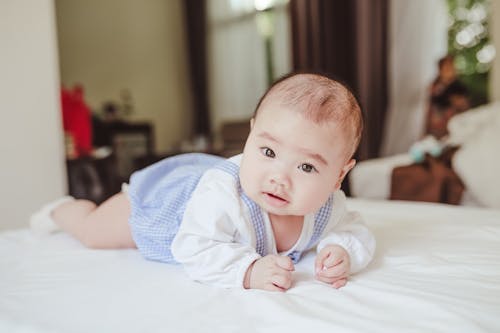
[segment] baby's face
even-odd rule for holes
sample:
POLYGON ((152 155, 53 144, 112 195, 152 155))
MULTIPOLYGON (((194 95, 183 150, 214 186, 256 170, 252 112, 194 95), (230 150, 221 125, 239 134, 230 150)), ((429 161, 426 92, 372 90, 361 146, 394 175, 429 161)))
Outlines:
POLYGON ((266 211, 272 214, 283 215, 296 215, 301 216, 314 212, 324 204, 333 191, 338 189, 344 176, 354 165, 354 160, 349 160, 346 153, 348 149, 344 131, 334 123, 317 124, 295 111, 277 104, 270 104, 262 107, 252 125, 252 129, 245 145, 240 171, 240 179, 242 187, 246 194, 266 211))

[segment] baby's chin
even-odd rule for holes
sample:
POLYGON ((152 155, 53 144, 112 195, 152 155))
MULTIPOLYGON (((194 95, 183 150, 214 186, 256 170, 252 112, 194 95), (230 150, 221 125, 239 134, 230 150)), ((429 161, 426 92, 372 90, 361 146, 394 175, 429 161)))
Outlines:
POLYGON ((266 207, 263 207, 266 212, 276 215, 287 216, 307 216, 307 215, 316 213, 321 207, 299 207, 292 205, 288 206, 283 209, 276 209, 273 207, 269 208, 271 209, 266 209, 266 207))
POLYGON ((281 216, 303 216, 307 215, 312 212, 306 210, 300 209, 291 205, 287 207, 282 207, 280 208, 271 206, 265 203, 260 202, 256 202, 269 214, 271 214, 281 216))

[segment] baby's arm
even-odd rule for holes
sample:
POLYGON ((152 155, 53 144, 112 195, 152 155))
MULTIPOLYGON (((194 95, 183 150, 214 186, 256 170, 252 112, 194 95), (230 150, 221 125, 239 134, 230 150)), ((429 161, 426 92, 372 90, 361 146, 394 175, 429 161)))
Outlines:
POLYGON ((255 288, 279 290, 287 289, 291 285, 289 272, 293 266, 287 257, 267 256, 263 258, 257 252, 252 242, 253 229, 241 216, 238 194, 220 187, 222 185, 210 183, 194 193, 187 205, 182 224, 172 244, 172 252, 175 259, 183 265, 187 274, 194 280, 226 288, 255 288))
POLYGON ((180 262, 191 279, 205 283, 225 288, 243 288, 244 279, 249 266, 261 257, 252 246, 236 242, 233 236, 237 231, 228 216, 211 216, 210 212, 205 212, 205 219, 185 219, 173 241, 171 249, 175 259, 180 262))
POLYGON ((295 269, 292 261, 288 256, 268 255, 261 258, 252 263, 245 274, 244 283, 244 287, 247 289, 262 289, 270 291, 284 291, 290 288, 292 284, 292 279, 291 272, 295 269))
POLYGON ((317 246, 318 255, 316 261, 317 278, 322 281, 330 283, 336 287, 342 286, 346 281, 348 276, 365 268, 372 259, 374 254, 376 242, 371 232, 365 225, 361 216, 356 212, 347 211, 345 204, 346 199, 342 192, 337 192, 334 199, 335 205, 333 212, 333 216, 326 228, 324 236, 317 246))

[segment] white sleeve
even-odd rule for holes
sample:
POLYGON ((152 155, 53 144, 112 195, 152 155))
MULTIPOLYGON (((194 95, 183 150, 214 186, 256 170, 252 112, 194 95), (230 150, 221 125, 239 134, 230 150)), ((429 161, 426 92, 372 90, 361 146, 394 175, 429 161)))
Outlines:
POLYGON ((376 241, 369 229, 366 227, 360 214, 356 212, 347 211, 346 206, 346 198, 342 191, 335 192, 334 202, 334 206, 331 219, 325 230, 324 235, 317 247, 318 252, 322 250, 325 246, 333 244, 339 245, 346 249, 350 256, 351 266, 350 273, 355 273, 365 268, 372 259, 375 251, 376 241))
POLYGON ((176 261, 180 262, 189 276, 194 280, 226 288, 243 288, 243 284, 245 273, 252 262, 261 257, 250 242, 237 242, 236 238, 241 239, 237 223, 242 221, 241 213, 239 207, 239 199, 236 191, 229 191, 223 186, 214 182, 206 181, 193 192, 193 196, 187 204, 183 220, 179 230, 172 244, 171 250, 176 261))

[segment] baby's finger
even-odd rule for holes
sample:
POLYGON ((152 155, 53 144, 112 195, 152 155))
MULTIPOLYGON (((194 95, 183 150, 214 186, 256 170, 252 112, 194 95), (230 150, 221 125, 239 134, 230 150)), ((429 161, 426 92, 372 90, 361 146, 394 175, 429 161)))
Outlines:
POLYGON ((263 289, 268 291, 272 291, 283 292, 287 290, 285 289, 280 287, 272 283, 267 283, 264 287, 263 289))
POLYGON ((293 271, 294 269, 294 265, 291 259, 287 256, 277 256, 276 259, 276 264, 280 267, 288 271, 293 271))
POLYGON ((319 272, 324 267, 324 263, 325 259, 329 256, 329 252, 325 249, 322 249, 317 255, 315 261, 315 272, 319 272))
POLYGON ((273 275, 271 279, 272 283, 276 286, 283 289, 284 290, 286 290, 290 288, 292 284, 292 280, 290 276, 280 275, 273 275))
POLYGON ((340 277, 347 275, 348 266, 343 263, 340 264, 329 268, 327 268, 323 269, 318 272, 318 275, 325 277, 331 278, 340 277))
POLYGON ((325 260, 323 264, 324 266, 328 267, 332 267, 339 264, 344 260, 344 256, 343 253, 339 252, 330 252, 330 254, 325 260))
POLYGON ((326 277, 317 275, 316 278, 316 279, 320 281, 328 284, 331 285, 336 281, 342 278, 346 278, 344 277, 339 278, 337 277, 326 277))
POLYGON ((347 278, 343 278, 343 279, 336 280, 336 281, 332 283, 332 287, 335 287, 333 288, 338 289, 346 285, 347 281, 347 278))
POLYGON ((336 277, 332 277, 316 276, 316 279, 320 281, 333 286, 333 284, 337 281, 345 279, 348 279, 348 276, 336 277))

